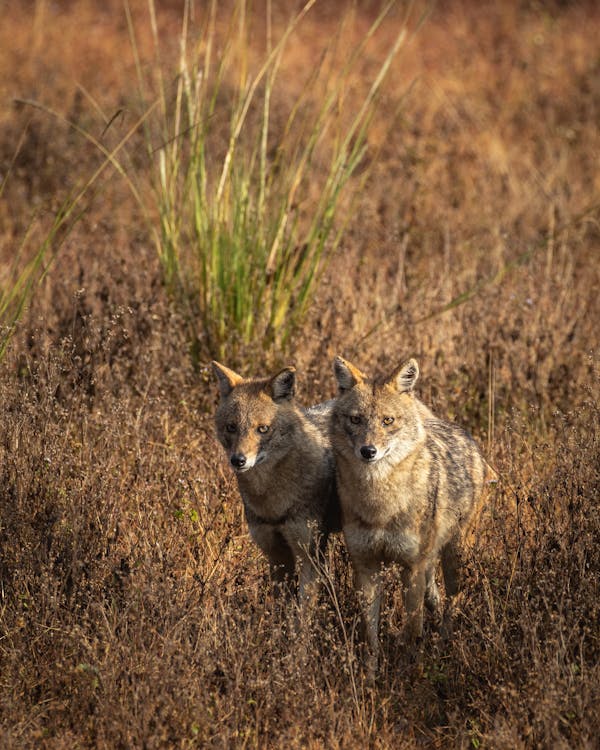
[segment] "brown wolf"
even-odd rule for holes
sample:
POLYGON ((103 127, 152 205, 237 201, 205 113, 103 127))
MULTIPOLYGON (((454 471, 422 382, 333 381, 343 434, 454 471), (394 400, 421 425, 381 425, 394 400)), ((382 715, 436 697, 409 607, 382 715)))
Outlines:
POLYGON ((274 376, 261 379, 246 379, 219 363, 213 361, 212 365, 219 382, 220 400, 215 419, 218 437, 235 472, 251 536, 268 558, 272 580, 279 584, 292 584, 296 573, 300 600, 304 601, 315 578, 314 554, 323 550, 330 532, 341 530, 333 457, 328 434, 329 404, 320 404, 304 411, 295 404, 295 368, 287 367, 274 376))
POLYGON ((377 381, 370 379, 348 362, 337 356, 334 365, 339 391, 331 416, 331 439, 335 457, 344 536, 355 571, 357 589, 362 593, 365 633, 369 653, 367 667, 372 676, 378 662, 378 627, 381 593, 377 578, 382 565, 394 562, 402 564, 405 591, 406 641, 410 643, 422 634, 424 600, 430 609, 438 611, 440 598, 435 579, 437 563, 441 556, 446 593, 451 598, 458 592, 458 569, 462 537, 478 512, 482 488, 490 470, 473 439, 461 427, 437 418, 412 392, 420 372, 414 358, 399 367, 387 378, 377 381))

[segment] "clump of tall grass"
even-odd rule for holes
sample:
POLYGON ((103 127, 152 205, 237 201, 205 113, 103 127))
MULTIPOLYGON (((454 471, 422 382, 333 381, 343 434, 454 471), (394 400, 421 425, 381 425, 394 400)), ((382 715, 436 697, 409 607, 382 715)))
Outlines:
POLYGON ((274 101, 280 113, 285 92, 280 91, 278 75, 292 36, 317 0, 310 0, 289 21, 278 39, 273 38, 270 1, 266 3, 266 40, 262 59, 252 61, 252 16, 245 0, 237 0, 225 35, 217 31, 217 0, 208 5, 196 39, 191 33, 192 4, 185 2, 177 74, 168 76, 163 63, 154 0, 148 0, 155 48, 154 79, 150 84, 137 51, 135 23, 128 8, 128 17, 143 101, 146 107, 157 96, 159 117, 145 120, 146 143, 151 159, 151 179, 157 219, 154 232, 165 279, 174 295, 186 305, 196 342, 215 356, 253 343, 264 350, 284 346, 306 312, 328 259, 339 244, 345 220, 339 215, 342 195, 357 192, 365 177, 352 180, 365 156, 368 131, 386 75, 406 36, 406 24, 401 22, 382 63, 358 100, 350 96, 350 76, 355 73, 363 53, 395 3, 387 3, 357 46, 343 50, 343 19, 340 30, 306 76, 306 82, 285 113, 283 127, 273 125, 274 101))

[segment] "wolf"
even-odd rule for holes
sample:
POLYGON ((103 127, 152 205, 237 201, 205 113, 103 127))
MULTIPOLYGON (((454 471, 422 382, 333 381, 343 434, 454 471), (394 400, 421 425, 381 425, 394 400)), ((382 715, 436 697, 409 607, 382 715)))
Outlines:
POLYGON ((494 478, 494 471, 488 466, 471 436, 459 426, 437 418, 413 393, 420 371, 414 358, 396 368, 389 376, 380 380, 371 379, 340 356, 333 361, 338 393, 331 412, 331 439, 337 470, 337 484, 341 507, 344 539, 355 571, 355 585, 361 596, 367 654, 366 665, 371 678, 376 673, 378 659, 378 627, 381 597, 378 575, 383 564, 400 563, 403 573, 405 616, 404 640, 408 646, 422 635, 424 602, 433 611, 439 613, 441 599, 435 578, 437 563, 441 559, 445 588, 449 600, 457 595, 461 543, 480 510, 483 483, 494 478))
POLYGON ((330 402, 302 410, 295 402, 296 371, 294 367, 286 367, 271 377, 246 379, 214 360, 211 364, 218 381, 220 400, 215 416, 216 432, 236 476, 250 534, 268 560, 276 594, 284 587, 293 592, 297 579, 297 591, 301 606, 311 595, 316 580, 315 555, 323 552, 329 535, 341 530, 340 513, 333 456, 328 433, 330 402))

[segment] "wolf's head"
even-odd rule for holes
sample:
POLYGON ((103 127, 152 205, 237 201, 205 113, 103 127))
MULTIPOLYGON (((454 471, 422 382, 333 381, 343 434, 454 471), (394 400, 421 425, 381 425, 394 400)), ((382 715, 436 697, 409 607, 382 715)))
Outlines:
POLYGON ((354 457, 367 464, 374 464, 387 458, 396 463, 410 454, 424 438, 425 432, 413 390, 419 374, 417 361, 412 359, 395 369, 388 377, 378 381, 369 378, 351 364, 340 357, 334 359, 334 370, 338 385, 338 394, 333 411, 332 424, 332 441, 336 452, 348 458, 354 457))
POLYGON ((295 368, 287 367, 272 377, 261 379, 245 379, 225 366, 213 361, 212 366, 219 382, 220 401, 215 418, 218 437, 226 451, 230 464, 237 473, 243 473, 262 463, 281 457, 288 451, 286 436, 290 432, 289 413, 293 400, 295 388, 295 368))

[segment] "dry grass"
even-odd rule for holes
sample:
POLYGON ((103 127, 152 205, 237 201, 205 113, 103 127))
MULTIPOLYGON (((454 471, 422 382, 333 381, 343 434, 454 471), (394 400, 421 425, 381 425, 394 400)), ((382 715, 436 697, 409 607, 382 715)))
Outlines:
MULTIPOLYGON (((1 439, 0 566, 0 744, 5 748, 144 747, 395 747, 592 748, 599 735, 600 438, 598 349, 600 268, 599 213, 600 12, 593 3, 455 3, 439 3, 398 62, 370 140, 380 154, 301 336, 289 352, 231 362, 249 375, 287 358, 298 364, 305 402, 333 395, 332 354, 340 353, 381 372, 409 353, 418 355, 423 370, 422 398, 440 413, 459 420, 477 436, 502 476, 490 499, 472 552, 455 640, 447 645, 428 629, 421 660, 407 660, 396 641, 402 616, 397 585, 390 585, 381 633, 386 661, 376 689, 367 691, 353 655, 357 609, 343 545, 338 539, 328 552, 336 595, 325 593, 307 648, 298 648, 268 589, 266 565, 246 534, 235 483, 224 464, 211 427, 217 391, 204 368, 193 369, 183 319, 163 288, 158 259, 125 185, 112 178, 86 212, 30 306, 0 370, 1 439), (414 78, 415 82, 396 119, 400 97, 414 78)), ((0 170, 10 159, 27 122, 27 137, 0 207, 0 258, 9 259, 34 208, 49 215, 75 181, 86 177, 102 157, 66 128, 40 112, 10 106, 13 97, 38 98, 99 134, 103 131, 89 99, 77 93, 76 81, 111 113, 123 107, 130 126, 136 113, 135 75, 121 3, 6 3, 0 31, 0 170)), ((285 72, 294 91, 306 56, 315 56, 336 19, 328 3, 298 38, 285 72)), ((178 3, 162 3, 161 27, 177 34, 178 3)), ((356 34, 372 19, 373 3, 359 4, 356 34)), ((377 48, 364 61, 364 75, 377 63, 377 48)), ((141 51, 151 58, 149 28, 141 51)), ((281 3, 275 23, 286 23, 281 3)))

